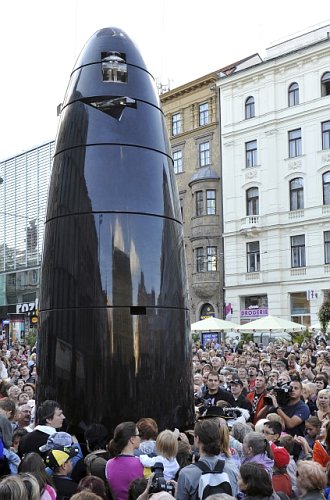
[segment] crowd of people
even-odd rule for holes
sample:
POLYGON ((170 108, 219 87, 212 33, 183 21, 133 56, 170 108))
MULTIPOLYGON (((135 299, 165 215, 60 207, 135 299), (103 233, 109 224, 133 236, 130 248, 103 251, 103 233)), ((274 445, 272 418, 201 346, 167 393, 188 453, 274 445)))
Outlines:
POLYGON ((226 500, 230 499, 261 500, 297 499, 306 500, 330 500, 330 346, 325 338, 319 336, 299 344, 280 340, 267 346, 236 340, 227 343, 193 344, 192 361, 196 420, 191 429, 158 429, 157 422, 149 416, 139 417, 136 422, 121 422, 111 435, 103 424, 95 423, 86 428, 83 442, 64 431, 65 419, 60 402, 49 400, 35 406, 36 350, 24 345, 2 346, 0 367, 0 499, 31 500, 101 499, 122 500, 164 500, 175 497, 179 500, 226 500))

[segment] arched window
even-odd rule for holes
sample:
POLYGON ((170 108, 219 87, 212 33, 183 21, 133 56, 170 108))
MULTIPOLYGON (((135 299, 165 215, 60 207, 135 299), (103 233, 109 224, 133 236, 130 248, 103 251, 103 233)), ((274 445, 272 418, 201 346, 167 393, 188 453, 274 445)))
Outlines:
POLYGON ((330 205, 330 171, 328 171, 324 173, 322 177, 323 191, 323 204, 326 205, 330 205))
POLYGON ((330 71, 324 73, 321 79, 321 97, 330 95, 330 71))
POLYGON ((214 317, 215 315, 214 307, 209 303, 205 303, 202 307, 200 313, 200 320, 205 319, 209 317, 214 317))
POLYGON ((303 178, 299 177, 299 178, 292 179, 289 184, 290 194, 290 211, 298 210, 304 208, 304 205, 303 178))
POLYGON ((251 187, 253 188, 249 188, 246 192, 246 214, 247 216, 252 215, 259 215, 259 189, 256 187, 251 187))
POLYGON ((295 82, 291 84, 290 85, 288 91, 288 103, 289 107, 299 104, 299 85, 295 82))
POLYGON ((254 97, 251 96, 247 98, 245 102, 245 119, 249 119, 255 117, 255 104, 254 97))

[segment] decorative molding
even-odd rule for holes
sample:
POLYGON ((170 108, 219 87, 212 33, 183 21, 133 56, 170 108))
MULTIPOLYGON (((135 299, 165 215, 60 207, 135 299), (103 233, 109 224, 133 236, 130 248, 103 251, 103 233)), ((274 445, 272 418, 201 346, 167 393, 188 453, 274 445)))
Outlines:
POLYGON ((289 162, 288 165, 288 169, 294 170, 298 169, 302 167, 302 160, 300 159, 298 160, 294 160, 289 162))
POLYGON ((322 154, 322 155, 321 159, 322 163, 329 163, 330 161, 330 152, 329 152, 322 154))
POLYGON ((250 167, 245 173, 245 176, 246 180, 249 180, 254 178, 257 177, 258 173, 259 172, 255 169, 250 167))

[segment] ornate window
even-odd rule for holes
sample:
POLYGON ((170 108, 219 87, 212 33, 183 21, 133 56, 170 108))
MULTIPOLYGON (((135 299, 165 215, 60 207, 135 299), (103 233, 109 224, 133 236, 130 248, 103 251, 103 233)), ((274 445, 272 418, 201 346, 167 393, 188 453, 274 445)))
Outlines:
POLYGON ((199 247, 195 249, 196 261, 196 271, 199 272, 204 272, 205 268, 205 258, 204 249, 203 247, 199 247))
POLYGON ((203 103, 199 105, 199 126, 203 126, 208 124, 209 122, 209 107, 208 103, 203 103))
POLYGON ((295 82, 289 86, 288 93, 288 103, 289 107, 291 107, 299 104, 299 85, 295 82))
POLYGON ((302 209, 304 208, 304 197, 303 178, 299 177, 299 178, 292 179, 289 184, 290 196, 290 211, 302 209))
POLYGON ((324 234, 324 250, 325 260, 325 264, 330 264, 330 231, 325 231, 324 234))
POLYGON ((328 149, 330 149, 330 120, 325 122, 324 122, 320 125, 322 125, 322 148, 323 150, 328 149))
POLYGON ((201 168, 210 164, 210 144, 209 142, 199 143, 199 164, 201 168))
POLYGON ((203 215, 203 191, 198 191, 195 193, 196 201, 196 216, 200 216, 203 215))
POLYGON ((260 248, 259 241, 253 241, 255 242, 250 242, 246 244, 247 267, 247 271, 248 273, 253 272, 258 272, 260 269, 260 248))
POLYGON ((181 113, 177 113, 172 115, 172 135, 174 136, 179 134, 180 132, 181 134, 181 113))
POLYGON ((289 148, 289 157, 291 158, 295 157, 303 155, 302 154, 302 145, 301 130, 300 128, 288 132, 289 148))
POLYGON ((177 174, 183 172, 182 149, 177 151, 174 151, 173 154, 174 170, 175 174, 177 174))
POLYGON ((330 171, 326 171, 322 176, 323 192, 323 204, 326 205, 330 205, 330 171))
POLYGON ((207 271, 217 271, 217 247, 215 246, 208 246, 207 249, 207 271))
POLYGON ((259 215, 259 189, 256 187, 251 187, 253 188, 249 188, 246 192, 246 215, 259 215))
POLYGON ((257 165, 257 140, 253 140, 245 143, 246 161, 246 167, 252 167, 256 165, 257 165))
POLYGON ((206 190, 206 214, 209 215, 215 215, 216 213, 216 190, 206 190))
POLYGON ((249 119, 255 117, 255 103, 254 98, 255 97, 251 96, 247 98, 245 102, 245 119, 249 119))
POLYGON ((306 265, 305 246, 305 235, 300 235, 296 236, 292 236, 291 239, 291 267, 294 268, 301 267, 305 267, 306 265))
POLYGON ((325 72, 322 77, 321 80, 321 97, 330 95, 330 72, 325 72))

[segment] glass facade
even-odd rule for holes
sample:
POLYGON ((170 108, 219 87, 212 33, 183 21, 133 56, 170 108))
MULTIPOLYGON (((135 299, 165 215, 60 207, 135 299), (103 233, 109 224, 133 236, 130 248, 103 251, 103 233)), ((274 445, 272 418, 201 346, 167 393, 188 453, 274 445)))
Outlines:
POLYGON ((54 149, 54 140, 4 161, 0 163, 0 304, 0 319, 5 319, 8 313, 17 313, 23 311, 32 311, 31 302, 36 304, 39 297, 40 269, 44 231, 44 226, 47 204, 48 186, 54 149))

